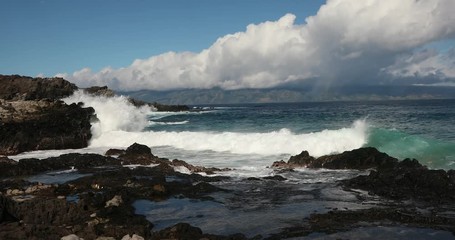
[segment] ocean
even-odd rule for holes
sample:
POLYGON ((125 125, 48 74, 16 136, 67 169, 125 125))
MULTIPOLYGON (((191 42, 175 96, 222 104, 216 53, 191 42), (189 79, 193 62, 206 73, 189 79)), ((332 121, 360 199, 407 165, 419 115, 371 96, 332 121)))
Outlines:
MULTIPOLYGON (((210 194, 211 201, 176 196, 165 201, 157 202, 144 199, 134 202, 135 213, 145 215, 154 225, 154 231, 168 227, 180 222, 187 222, 209 233, 226 235, 241 232, 250 237, 260 234, 264 236, 280 232, 285 228, 294 226, 313 213, 325 213, 335 209, 354 210, 385 206, 391 201, 360 190, 351 191, 342 188, 337 181, 368 173, 368 171, 346 170, 306 169, 278 173, 269 167, 275 161, 284 160, 305 150, 315 157, 371 146, 399 159, 415 158, 430 168, 455 169, 455 100, 432 100, 290 103, 219 105, 203 105, 191 106, 192 112, 156 112, 147 107, 135 108, 124 95, 110 98, 90 96, 78 91, 72 96, 64 99, 66 103, 81 102, 95 109, 99 121, 92 124, 93 138, 86 149, 37 151, 24 153, 10 157, 16 159, 33 157, 42 158, 73 152, 102 154, 110 148, 125 148, 136 142, 151 147, 153 155, 166 158, 183 160, 192 164, 210 167, 229 168, 233 170, 215 174, 230 176, 229 180, 211 183, 229 191, 210 194), (249 181, 250 176, 258 178, 277 174, 283 176, 287 181, 249 181)), ((401 226, 381 226, 368 228, 356 228, 348 232, 333 235, 334 239, 343 237, 375 239, 379 236, 386 239, 424 239, 436 236, 440 239, 453 239, 453 235, 447 232, 430 229, 401 226)), ((46 183, 58 183, 85 176, 73 170, 41 174, 29 179, 46 183)), ((323 239, 329 235, 309 235, 307 239, 323 239)), ((179 172, 190 173, 188 169, 178 167, 179 172)), ((178 178, 166 177, 166 181, 179 181, 178 178)))
MULTIPOLYGON (((125 148, 135 142, 150 146, 154 154, 165 158, 186 160, 191 163, 212 167, 225 167, 255 171, 259 171, 279 160, 284 160, 305 150, 315 157, 330 154, 334 154, 366 146, 375 147, 379 150, 399 159, 414 158, 431 168, 455 169, 455 100, 361 101, 341 102, 274 103, 223 105, 205 105, 191 106, 194 111, 182 112, 155 112, 146 107, 136 108, 130 104, 124 96, 110 98, 89 96, 81 92, 77 92, 72 96, 63 100, 68 103, 84 102, 85 106, 93 106, 100 121, 92 125, 93 138, 88 148, 77 151, 101 153, 110 148, 125 148)), ((45 157, 71 151, 40 151, 21 154, 15 157, 45 157)))

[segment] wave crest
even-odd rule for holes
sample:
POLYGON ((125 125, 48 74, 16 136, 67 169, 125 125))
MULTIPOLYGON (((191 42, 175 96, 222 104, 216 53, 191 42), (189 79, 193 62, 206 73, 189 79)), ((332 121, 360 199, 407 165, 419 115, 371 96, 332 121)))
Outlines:
POLYGON ((303 150, 307 150, 312 155, 316 157, 328 154, 337 153, 362 147, 367 141, 367 135, 368 125, 365 120, 357 120, 349 127, 336 130, 326 130, 318 132, 300 134, 296 134, 287 129, 283 129, 266 133, 212 132, 192 132, 188 131, 180 132, 159 131, 141 132, 135 132, 115 131, 107 132, 92 142, 92 147, 102 147, 107 146, 126 147, 133 142, 139 142, 151 146, 170 146, 181 149, 197 151, 206 151, 227 152, 239 154, 260 154, 265 155, 288 154, 295 154, 299 153, 303 150))
POLYGON ((61 100, 68 104, 73 103, 83 102, 85 107, 94 107, 99 122, 92 123, 92 133, 94 139, 101 137, 106 133, 113 131, 138 132, 143 130, 148 124, 147 116, 153 111, 149 106, 136 107, 129 101, 127 97, 123 96, 106 97, 104 96, 95 96, 85 93, 81 90, 78 90, 72 95, 61 100))

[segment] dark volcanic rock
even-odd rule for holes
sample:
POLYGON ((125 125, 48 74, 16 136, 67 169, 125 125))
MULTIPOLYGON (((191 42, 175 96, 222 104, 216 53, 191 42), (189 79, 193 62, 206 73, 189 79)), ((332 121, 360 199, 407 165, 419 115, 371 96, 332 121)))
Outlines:
POLYGON ((188 106, 184 105, 167 105, 156 103, 151 104, 159 111, 177 112, 182 111, 188 111, 191 109, 188 106))
POLYGON ((80 148, 86 147, 91 136, 90 126, 91 128, 90 120, 94 119, 94 108, 83 108, 79 105, 75 104, 68 105, 58 100, 59 99, 71 95, 77 88, 75 85, 61 78, 34 78, 15 75, 10 76, 0 75, 0 137, 0 154, 7 155, 17 154, 24 151, 57 149, 80 148))
MULTIPOLYGON (((359 210, 350 210, 344 211, 342 210, 332 211, 322 214, 311 214, 310 217, 306 218, 304 223, 299 226, 288 228, 278 234, 273 234, 271 237, 265 238, 270 240, 281 239, 295 238, 307 236, 313 233, 325 233, 329 234, 337 232, 342 232, 361 227, 381 226, 380 227, 397 225, 401 226, 425 228, 425 227, 453 232, 455 232, 455 219, 450 217, 442 216, 435 213, 425 214, 415 209, 411 208, 392 207, 390 208, 375 208, 359 210)), ((327 239, 334 239, 336 238, 326 236, 327 239)), ((320 236, 319 239, 325 239, 324 236, 320 236)))
POLYGON ((51 99, 59 99, 71 95, 78 88, 73 84, 61 78, 34 78, 16 75, 0 75, 0 98, 7 100, 28 100, 51 99))
POLYGON ((91 94, 97 96, 111 97, 115 96, 115 95, 114 91, 110 89, 106 86, 98 87, 100 86, 92 86, 94 87, 87 88, 83 90, 86 93, 91 94))
POLYGON ((153 233, 152 238, 153 239, 196 239, 219 240, 243 240, 248 239, 244 235, 240 234, 236 234, 228 236, 221 236, 208 234, 204 234, 200 228, 194 227, 186 223, 179 223, 175 225, 157 232, 153 233))
POLYGON ((334 155, 323 156, 315 160, 309 167, 317 168, 340 169, 360 169, 358 170, 373 168, 384 168, 391 167, 397 164, 398 160, 395 158, 391 157, 384 153, 380 152, 376 149, 371 147, 366 147, 344 152, 340 154, 334 155))
POLYGON ((133 144, 127 148, 125 154, 134 155, 152 155, 151 149, 148 146, 136 143, 133 144))
POLYGON ((139 164, 143 165, 158 164, 165 162, 170 162, 166 159, 161 159, 153 155, 150 148, 148 146, 136 143, 134 143, 125 150, 123 154, 120 154, 118 158, 122 160, 123 164, 139 164))
MULTIPOLYGON (((155 201, 163 201, 171 197, 185 197, 197 199, 210 199, 208 194, 219 191, 226 191, 207 182, 218 181, 226 177, 218 177, 212 178, 195 174, 191 175, 175 172, 171 161, 153 156, 148 147, 140 144, 133 144, 126 151, 131 162, 140 162, 147 159, 161 163, 157 166, 141 166, 131 169, 120 165, 125 160, 93 154, 80 154, 72 153, 40 160, 36 159, 21 159, 19 163, 3 157, 0 163, 0 239, 58 239, 63 236, 74 234, 86 239, 95 239, 101 236, 112 237, 119 239, 126 235, 138 234, 146 239, 153 239, 150 231, 153 224, 147 221, 144 216, 136 215, 132 204, 137 200, 144 199, 155 201), (73 167, 86 175, 66 183, 54 184, 31 183, 16 177, 20 175, 27 175, 57 170, 68 169, 73 167), (167 181, 168 177, 178 179, 178 181, 167 181), (7 178, 14 175, 16 178, 7 178)), ((188 234, 193 232, 194 228, 182 228, 178 227, 176 234, 188 234)), ((243 239, 239 238, 226 237, 204 234, 200 233, 210 239, 243 239)))
POLYGON ((375 171, 371 171, 369 175, 356 177, 352 179, 345 180, 344 185, 350 188, 356 188, 366 190, 372 193, 394 199, 408 199, 410 198, 423 200, 429 202, 453 202, 455 199, 455 171, 451 170, 447 171, 441 170, 430 170, 423 166, 416 160, 405 159, 393 167, 387 168, 380 168, 375 171))
POLYGON ((61 170, 65 170, 73 168, 79 169, 83 169, 101 166, 120 166, 121 162, 117 159, 109 157, 105 157, 100 155, 94 154, 84 154, 73 153, 69 154, 65 154, 58 157, 52 157, 40 160, 32 158, 28 159, 22 159, 17 162, 0 162, 0 175, 3 179, 5 177, 29 175, 49 171, 61 170))
POLYGON ((112 156, 125 154, 125 150, 121 149, 110 149, 106 151, 105 154, 107 156, 112 156))
POLYGON ((8 102, 0 100, 0 137, 0 154, 7 155, 11 155, 26 151, 56 149, 73 149, 86 147, 91 136, 91 126, 90 122, 94 117, 94 108, 83 108, 76 104, 67 105, 60 101, 45 100, 35 101, 22 101, 8 102))
POLYGON ((305 165, 305 166, 314 162, 315 158, 309 155, 310 154, 306 151, 302 151, 299 155, 293 156, 291 156, 288 162, 289 164, 300 165, 305 165))
POLYGON ((173 112, 188 111, 191 109, 188 106, 184 105, 166 105, 155 102, 154 103, 150 103, 132 98, 129 98, 129 100, 134 106, 139 107, 147 105, 150 106, 154 107, 157 111, 173 112))
POLYGON ((184 161, 175 159, 173 160, 172 161, 172 166, 173 166, 177 167, 182 166, 194 173, 203 172, 207 173, 208 174, 212 174, 216 171, 226 171, 231 170, 226 168, 227 169, 212 168, 214 167, 210 168, 199 166, 195 166, 187 163, 184 161))
POLYGON ((277 168, 294 168, 299 167, 316 168, 339 169, 355 169, 362 170, 372 168, 387 168, 395 166, 398 162, 398 160, 383 153, 372 147, 368 147, 364 148, 361 148, 350 151, 346 151, 340 154, 323 156, 316 159, 316 158, 309 156, 308 151, 303 151, 301 154, 291 157, 287 163, 283 161, 278 161, 273 163, 272 167, 277 168))

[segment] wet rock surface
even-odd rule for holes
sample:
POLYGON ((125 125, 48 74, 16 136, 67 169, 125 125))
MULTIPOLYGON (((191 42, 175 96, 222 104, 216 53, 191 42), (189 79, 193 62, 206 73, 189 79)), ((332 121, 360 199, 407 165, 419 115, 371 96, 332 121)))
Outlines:
POLYGON ((0 183, 0 239, 56 239, 73 234, 85 239, 95 239, 102 236, 106 236, 121 239, 126 235, 136 234, 147 239, 152 239, 151 231, 153 224, 146 220, 144 216, 136 215, 131 204, 138 199, 148 199, 154 201, 163 201, 172 196, 184 196, 192 198, 203 198, 209 193, 223 190, 208 183, 222 180, 224 177, 205 177, 200 175, 182 174, 173 170, 173 166, 170 160, 156 157, 151 153, 150 148, 139 144, 134 144, 127 149, 123 159, 103 156, 95 154, 68 154, 40 160, 36 159, 23 159, 17 162, 2 157, 0 172, 2 179, 0 183), (46 184, 26 181, 18 177, 58 170, 77 171, 91 174, 62 184, 46 184), (130 168, 123 165, 128 157, 128 164, 143 163, 144 166, 130 168), (170 175, 185 180, 177 182, 167 181, 165 177, 170 175), (150 164, 156 164, 151 168, 150 164))
POLYGON ((272 163, 273 168, 291 169, 296 168, 315 168, 338 169, 356 169, 360 170, 372 168, 390 168, 395 166, 399 161, 395 158, 391 157, 384 153, 379 152, 377 149, 370 147, 366 147, 344 152, 340 154, 328 155, 317 158, 310 156, 308 152, 304 151, 298 155, 291 156, 287 163, 282 160, 272 163))
POLYGON ((95 117, 93 108, 84 108, 80 105, 76 104, 67 105, 58 99, 71 95, 78 87, 61 78, 34 78, 15 75, 10 76, 0 75, 0 137, 0 155, 11 155, 26 151, 39 150, 81 148, 86 147, 91 136, 90 123, 95 117))
POLYGON ((455 170, 446 171, 442 170, 431 170, 420 164, 417 160, 406 159, 396 164, 394 167, 380 168, 373 170, 366 176, 359 176, 342 182, 347 187, 361 189, 368 191, 372 194, 378 195, 393 199, 412 199, 435 203, 435 204, 444 203, 453 203, 455 200, 455 170))
MULTIPOLYGON (((436 229, 454 233, 454 171, 430 170, 413 160, 398 161, 372 149, 361 149, 321 158, 328 159, 324 163, 346 169, 349 165, 357 169, 374 168, 369 171, 352 170, 349 174, 325 170, 316 170, 312 172, 277 169, 271 176, 240 179, 211 174, 226 171, 226 169, 207 168, 192 165, 181 160, 171 160, 153 155, 151 149, 144 145, 135 143, 126 149, 114 149, 115 157, 92 154, 69 154, 43 159, 23 159, 17 162, 5 157, 0 158, 0 239, 59 239, 66 236, 88 239, 122 239, 126 237, 150 239, 281 239, 307 236, 313 233, 335 233, 365 226, 403 226, 436 229), (149 202, 155 209, 167 202, 173 202, 179 206, 183 204, 196 204, 200 208, 208 208, 214 212, 190 213, 191 218, 182 218, 177 222, 158 228, 155 224, 162 225, 159 212, 152 218, 138 214, 135 207, 138 200, 149 202), (239 221, 237 214, 252 218, 242 220, 241 224, 251 224, 257 227, 256 231, 224 234, 214 233, 192 225, 202 219, 212 216, 217 223, 210 223, 210 217, 207 224, 221 227, 226 219, 239 221), (44 183, 31 180, 30 175, 39 174, 55 175, 69 173, 81 174, 78 178, 59 183, 44 183), (267 216, 283 216, 279 220, 287 223, 275 223, 276 227, 272 234, 261 226, 267 216), (327 175, 329 182, 301 182, 294 180, 307 174, 327 175), (351 156, 355 163, 343 164, 351 156), (344 176, 338 181, 334 172, 344 176), (185 168, 185 174, 175 170, 185 168), (220 213, 227 218, 216 218, 220 213)), ((304 152, 289 161, 296 166, 308 165, 317 160, 304 152)), ((310 181, 315 176, 307 176, 310 181)))
MULTIPOLYGON (((58 149, 73 149, 86 147, 91 137, 91 122, 97 121, 94 108, 89 107, 85 108, 82 103, 68 105, 59 100, 70 95, 79 88, 75 85, 61 78, 37 78, 15 75, 0 75, 0 155, 12 155, 27 151, 58 149)), ((189 111, 188 106, 171 106, 154 103, 153 104, 130 99, 133 104, 137 106, 147 105, 159 111, 189 111)), ((85 92, 96 96, 111 97, 115 96, 115 92, 105 86, 84 89, 85 92)))
POLYGON ((94 118, 94 108, 84 108, 76 104, 68 105, 60 101, 56 100, 22 101, 10 102, 0 100, 0 137, 0 155, 11 155, 26 151, 39 150, 81 148, 86 147, 91 136, 90 129, 91 125, 90 121, 94 118))

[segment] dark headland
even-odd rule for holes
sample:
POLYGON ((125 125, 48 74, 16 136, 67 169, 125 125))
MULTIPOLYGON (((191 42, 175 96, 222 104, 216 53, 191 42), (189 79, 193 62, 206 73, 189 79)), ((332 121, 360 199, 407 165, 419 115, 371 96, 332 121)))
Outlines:
MULTIPOLYGON (((398 160, 373 148, 361 148, 339 154, 314 158, 305 151, 285 161, 270 163, 275 175, 270 177, 244 179, 252 186, 264 190, 265 198, 280 200, 303 195, 301 191, 287 191, 285 175, 299 168, 324 169, 340 169, 358 171, 353 177, 336 181, 336 186, 355 195, 354 203, 361 205, 377 198, 381 201, 370 207, 357 209, 337 208, 310 214, 302 213, 302 219, 271 235, 266 234, 251 236, 241 233, 229 235, 216 235, 191 225, 191 219, 181 219, 180 223, 161 229, 154 228, 154 221, 136 213, 132 203, 138 200, 147 200, 158 203, 168 201, 173 198, 184 198, 214 202, 211 193, 224 193, 239 199, 240 209, 251 196, 245 191, 237 191, 220 187, 220 182, 229 181, 229 177, 212 174, 230 170, 194 166, 181 160, 172 160, 155 156, 149 147, 135 142, 126 149, 110 149, 105 155, 72 153, 44 159, 23 159, 15 161, 7 157, 25 151, 59 149, 73 149, 86 147, 91 137, 90 127, 92 122, 97 120, 94 109, 80 104, 66 104, 60 100, 78 90, 76 86, 60 78, 36 78, 0 75, 0 239, 210 239, 281 239, 306 236, 314 234, 329 234, 346 232, 363 227, 408 227, 440 230, 455 233, 455 171, 433 170, 422 165, 415 159, 398 160), (31 180, 33 176, 55 171, 77 171, 78 178, 56 183, 45 183, 31 180), (192 173, 186 174, 176 171, 177 167, 184 167, 192 173)), ((188 107, 153 104, 131 99, 132 103, 138 106, 148 105, 163 111, 188 111, 188 107)), ((91 95, 115 96, 114 92, 105 87, 94 87, 85 90, 91 95)))

